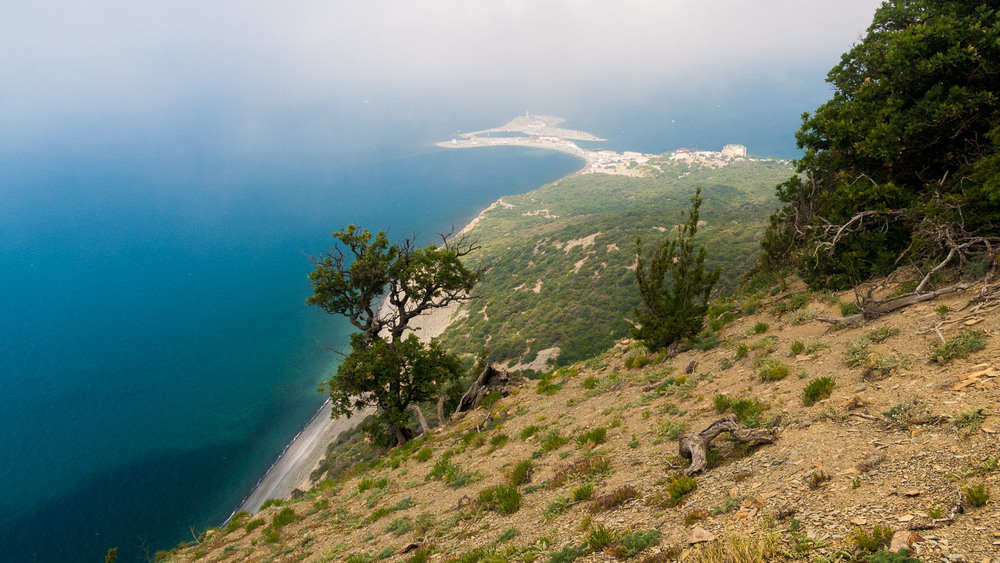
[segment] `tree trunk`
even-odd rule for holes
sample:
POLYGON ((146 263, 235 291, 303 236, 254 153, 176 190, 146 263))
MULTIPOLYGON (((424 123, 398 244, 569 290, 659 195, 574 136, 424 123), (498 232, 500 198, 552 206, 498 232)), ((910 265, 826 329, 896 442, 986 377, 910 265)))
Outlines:
POLYGON ((397 440, 397 446, 401 446, 405 444, 407 440, 401 425, 392 425, 390 429, 395 435, 397 440))
POLYGON ((492 392, 499 391, 504 395, 508 394, 510 390, 510 383, 508 375, 506 371, 497 370, 492 364, 487 365, 468 391, 463 395, 454 414, 472 410, 478 407, 486 396, 492 392))
POLYGON ((738 441, 754 446, 763 444, 772 443, 777 439, 780 429, 776 427, 766 428, 749 428, 739 423, 735 415, 731 414, 725 417, 715 421, 699 433, 685 433, 678 438, 680 455, 691 460, 691 465, 683 473, 688 476, 702 471, 707 463, 707 450, 710 442, 722 433, 727 432, 738 441))
POLYGON ((420 425, 421 429, 424 434, 430 434, 430 429, 422 411, 422 409, 415 403, 408 406, 407 409, 413 411, 417 418, 420 425))
POLYGON ((438 398, 437 405, 438 426, 443 428, 446 422, 444 411, 445 398, 443 395, 438 398))

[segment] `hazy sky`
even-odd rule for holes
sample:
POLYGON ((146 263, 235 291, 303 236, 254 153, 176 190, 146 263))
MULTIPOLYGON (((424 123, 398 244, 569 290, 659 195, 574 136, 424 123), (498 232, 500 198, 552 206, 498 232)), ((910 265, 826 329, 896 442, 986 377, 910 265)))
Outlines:
POLYGON ((315 104, 334 104, 344 107, 387 99, 440 99, 470 106, 517 102, 529 107, 548 101, 637 96, 685 84, 696 90, 734 73, 772 73, 778 81, 787 70, 811 65, 829 69, 866 28, 879 2, 872 0, 685 0, 405 0, 249 1, 178 0, 169 2, 123 0, 61 1, 6 2, 0 11, 0 124, 7 145, 30 142, 80 127, 103 128, 156 127, 200 107, 226 115, 225 121, 251 130, 272 115, 315 104))

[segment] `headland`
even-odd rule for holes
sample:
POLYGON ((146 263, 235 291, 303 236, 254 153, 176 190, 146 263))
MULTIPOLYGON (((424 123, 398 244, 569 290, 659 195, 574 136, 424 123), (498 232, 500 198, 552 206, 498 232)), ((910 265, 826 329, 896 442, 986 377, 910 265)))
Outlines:
MULTIPOLYGON (((587 132, 557 127, 566 119, 553 116, 534 116, 525 113, 498 127, 461 134, 449 141, 437 142, 436 146, 447 148, 472 148, 506 146, 515 146, 559 151, 581 158, 585 163, 578 174, 599 173, 639 177, 647 175, 650 170, 647 166, 651 159, 660 155, 649 154, 633 151, 618 152, 600 149, 587 149, 579 146, 573 141, 601 142, 607 140, 587 132)), ((719 167, 747 158, 746 146, 741 145, 726 145, 720 152, 683 149, 661 155, 672 159, 719 167)))

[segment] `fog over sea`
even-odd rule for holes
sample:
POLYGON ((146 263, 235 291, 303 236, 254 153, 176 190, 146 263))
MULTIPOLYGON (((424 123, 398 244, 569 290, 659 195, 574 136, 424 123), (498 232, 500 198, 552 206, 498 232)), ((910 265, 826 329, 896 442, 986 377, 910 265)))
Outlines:
POLYGON ((567 107, 537 107, 445 108, 374 99, 297 108, 260 130, 242 131, 227 122, 225 108, 212 105, 139 130, 107 130, 99 123, 82 124, 69 135, 0 154, 0 475, 4 499, 0 506, 0 540, 6 561, 98 561, 109 547, 120 546, 119 561, 132 562, 191 538, 191 531, 221 524, 323 402, 316 383, 330 376, 337 357, 328 349, 344 346, 350 325, 303 304, 310 292, 308 255, 320 253, 332 242, 329 233, 349 223, 389 231, 392 238, 414 235, 423 243, 464 224, 501 195, 524 192, 578 170, 582 162, 562 153, 513 148, 449 150, 432 146, 457 132, 497 126, 525 110, 569 118, 564 125, 609 139, 594 146, 657 153, 682 147, 718 150, 726 143, 746 144, 751 154, 796 158, 793 136, 801 115, 828 97, 819 66, 802 81, 815 85, 807 91, 750 79, 713 95, 673 100, 668 95, 567 107))

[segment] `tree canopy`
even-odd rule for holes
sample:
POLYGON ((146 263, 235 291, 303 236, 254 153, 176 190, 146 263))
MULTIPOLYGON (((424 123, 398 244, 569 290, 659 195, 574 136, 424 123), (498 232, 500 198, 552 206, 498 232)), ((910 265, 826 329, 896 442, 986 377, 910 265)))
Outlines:
POLYGON ((374 234, 353 224, 333 234, 337 242, 334 248, 312 261, 315 268, 309 275, 314 292, 306 301, 329 313, 343 315, 361 332, 351 335, 351 348, 332 379, 324 384, 333 404, 332 416, 349 416, 368 406, 377 407, 377 423, 400 445, 408 438, 406 431, 407 410, 418 409, 417 403, 433 399, 461 374, 458 358, 442 350, 436 343, 424 344, 413 333, 413 320, 423 312, 467 299, 481 275, 463 266, 461 258, 476 248, 462 241, 453 243, 448 236, 442 236, 442 244, 418 248, 412 238, 391 244, 384 230, 374 234))
POLYGON ((778 187, 778 195, 785 206, 773 219, 763 247, 773 263, 795 262, 811 286, 842 287, 897 268, 903 259, 915 264, 930 263, 945 255, 964 261, 973 252, 993 252, 1000 213, 1000 2, 908 0, 892 0, 880 6, 865 37, 848 52, 827 76, 834 89, 833 97, 811 114, 805 114, 796 140, 805 153, 797 163, 798 174, 778 187))

